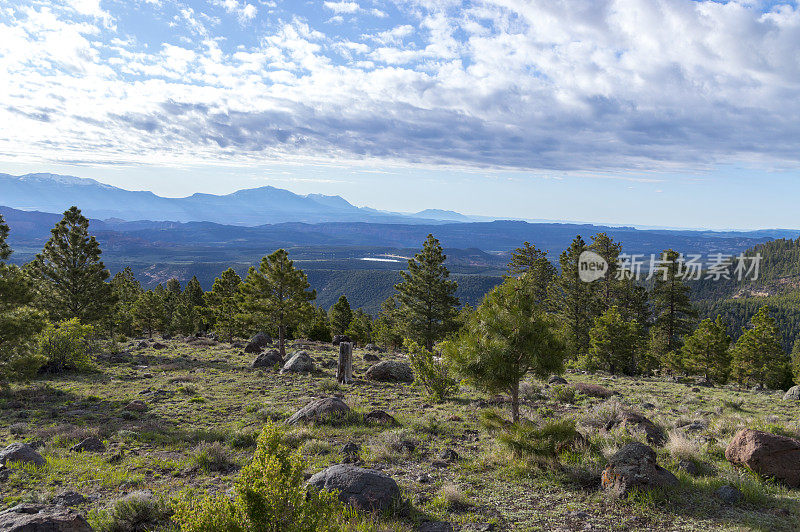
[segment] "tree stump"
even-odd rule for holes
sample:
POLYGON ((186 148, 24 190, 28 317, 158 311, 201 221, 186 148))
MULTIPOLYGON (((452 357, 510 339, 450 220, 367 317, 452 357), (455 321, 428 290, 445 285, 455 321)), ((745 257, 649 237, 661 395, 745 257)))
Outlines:
POLYGON ((339 356, 337 370, 337 381, 341 384, 349 384, 353 382, 352 373, 352 362, 353 344, 349 342, 341 342, 339 345, 339 356))

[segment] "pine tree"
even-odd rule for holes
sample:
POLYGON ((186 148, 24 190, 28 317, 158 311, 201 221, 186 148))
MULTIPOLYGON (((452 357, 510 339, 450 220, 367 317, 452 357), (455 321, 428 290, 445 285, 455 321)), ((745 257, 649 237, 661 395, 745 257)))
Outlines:
POLYGON ((568 249, 561 253, 559 260, 561 267, 561 272, 555 284, 556 293, 552 297, 560 317, 565 324, 569 346, 569 351, 572 357, 583 355, 588 351, 590 343, 589 334, 593 321, 592 303, 596 284, 582 281, 579 275, 579 257, 587 248, 584 240, 578 235, 571 243, 568 249))
POLYGON ((596 319, 594 325, 590 331, 590 338, 591 346, 585 363, 589 369, 602 369, 613 373, 635 374, 638 369, 637 353, 641 339, 641 328, 638 322, 625 320, 617 306, 612 306, 596 319))
POLYGON ((622 250, 622 244, 614 241, 606 233, 602 232, 592 236, 592 242, 588 247, 588 249, 600 255, 608 263, 608 268, 603 276, 600 280, 600 287, 596 294, 597 300, 598 312, 601 313, 611 308, 612 305, 617 304, 618 292, 620 287, 620 283, 616 278, 618 267, 619 256, 622 250))
POLYGON ((373 325, 371 317, 359 308, 353 313, 353 318, 345 332, 353 341, 363 346, 364 345, 372 341, 372 335, 373 325))
POLYGON ((399 314, 399 310, 395 296, 390 296, 381 305, 379 313, 374 323, 373 331, 375 340, 385 348, 390 348, 395 349, 403 344, 403 339, 399 314))
POLYGON ((727 379, 731 360, 730 347, 731 339, 726 332, 726 328, 721 316, 717 316, 716 321, 707 318, 702 321, 691 335, 687 337, 681 351, 684 366, 690 373, 703 375, 706 380, 718 383, 725 383, 727 379))
POLYGON ((101 250, 96 238, 88 234, 89 223, 77 207, 71 207, 51 231, 52 235, 41 252, 30 265, 32 274, 36 278, 38 294, 37 303, 50 314, 51 318, 56 320, 77 318, 83 322, 94 322, 109 315, 113 302, 112 286, 105 282, 110 275, 100 258, 101 250))
POLYGON ((187 284, 182 294, 188 303, 195 307, 203 307, 206 305, 205 294, 196 276, 193 276, 187 284))
POLYGON ((776 388, 783 386, 790 371, 789 366, 789 358, 783 349, 780 340, 780 335, 774 319, 770 314, 768 307, 763 306, 751 320, 751 325, 750 329, 745 329, 735 344, 732 351, 732 374, 740 384, 750 381, 765 387, 776 388))
POLYGON ((790 360, 791 370, 795 384, 800 384, 800 337, 794 342, 792 351, 790 355, 790 360))
POLYGON ((334 335, 341 335, 345 333, 353 319, 353 313, 349 304, 349 302, 345 295, 341 295, 336 303, 330 308, 330 323, 331 333, 334 335))
POLYGON ((178 298, 178 302, 176 306, 172 320, 172 328, 183 334, 188 335, 205 330, 204 313, 206 305, 206 301, 205 294, 196 276, 193 276, 187 284, 185 288, 178 298))
POLYGON ((210 310, 210 320, 218 334, 229 341, 238 335, 244 335, 244 325, 239 306, 239 289, 242 283, 241 278, 232 268, 228 268, 215 279, 211 291, 208 295, 208 306, 210 310))
POLYGON ((306 274, 295 268, 285 249, 280 249, 263 258, 258 269, 251 267, 240 291, 240 303, 242 308, 251 315, 253 321, 269 329, 273 323, 278 332, 280 355, 285 358, 285 341, 287 328, 296 326, 302 319, 311 315, 313 308, 310 302, 316 298, 316 291, 310 290, 306 274))
POLYGON ((443 338, 449 333, 455 330, 457 310, 459 302, 455 295, 457 283, 449 279, 449 270, 443 265, 446 257, 438 240, 430 233, 423 245, 423 249, 408 261, 408 272, 401 272, 403 281, 395 286, 403 328, 407 337, 424 345, 428 350, 432 350, 434 342, 443 338))
POLYGON ((34 298, 33 282, 22 269, 4 262, 12 255, 12 250, 6 240, 9 234, 9 229, 3 218, 0 214, 0 388, 4 387, 6 382, 23 378, 32 375, 44 361, 33 353, 32 342, 34 337, 44 326, 44 317, 31 306, 34 298))
POLYGON ((508 268, 509 275, 525 278, 532 295, 538 304, 543 304, 548 295, 548 288, 556 277, 557 272, 556 268, 547 257, 547 251, 542 251, 525 240, 522 247, 515 249, 512 253, 508 268))
POLYGON ((328 313, 321 307, 317 307, 314 312, 314 315, 312 319, 301 322, 298 328, 298 332, 305 338, 309 340, 323 342, 330 342, 332 339, 328 313))
POLYGON ((654 274, 655 280, 651 298, 653 305, 655 317, 655 325, 663 330, 667 340, 667 352, 674 355, 681 346, 681 337, 691 332, 697 314, 691 303, 689 286, 683 281, 684 265, 679 254, 673 250, 669 249, 664 251, 661 258, 662 262, 660 271, 654 274))
POLYGON ((166 321, 164 307, 165 290, 159 285, 163 289, 159 290, 149 290, 142 293, 133 305, 132 312, 135 326, 148 334, 148 337, 152 338, 154 332, 158 330, 162 330, 166 321))
POLYGON ((560 339, 553 319, 542 311, 519 278, 509 277, 488 293, 455 340, 445 342, 443 346, 444 355, 461 375, 489 393, 508 393, 511 397, 512 418, 515 423, 519 421, 519 383, 529 372, 542 378, 562 370, 565 349, 560 339))
POLYGON ((113 327, 126 335, 130 336, 134 334, 134 329, 133 306, 142 293, 143 289, 129 266, 115 274, 110 283, 115 302, 113 318, 113 327))

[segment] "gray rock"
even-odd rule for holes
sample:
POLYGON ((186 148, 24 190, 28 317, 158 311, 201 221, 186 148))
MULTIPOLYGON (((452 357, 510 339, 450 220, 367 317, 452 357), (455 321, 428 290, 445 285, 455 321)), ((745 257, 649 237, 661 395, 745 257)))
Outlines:
POLYGON ((679 461, 678 465, 678 469, 684 471, 691 476, 698 476, 701 474, 699 469, 697 465, 692 460, 683 460, 679 461))
POLYGON ((89 501, 86 497, 81 494, 74 491, 66 491, 54 497, 52 501, 51 501, 54 505, 71 507, 73 506, 77 506, 89 501))
POLYGON ((77 452, 105 452, 105 446, 102 441, 95 437, 90 437, 85 439, 79 443, 71 447, 71 450, 77 452))
POLYGON ((316 488, 330 491, 334 490, 338 491, 338 499, 362 511, 375 510, 382 511, 391 509, 401 495, 399 487, 395 481, 387 475, 376 470, 367 469, 345 464, 332 466, 312 476, 307 484, 316 488))
POLYGON ((86 520, 78 513, 73 510, 63 506, 47 507, 30 504, 20 504, 0 513, 0 529, 4 532, 93 532, 86 520))
POLYGON ((562 377, 558 375, 552 375, 548 380, 548 384, 553 385, 564 385, 568 384, 568 381, 562 377))
POLYGON ((292 425, 301 422, 311 422, 323 420, 345 415, 350 412, 350 408, 340 399, 336 397, 328 397, 315 400, 299 410, 286 421, 286 424, 292 425))
POLYGON ((249 344, 253 344, 257 346, 262 349, 268 347, 272 342, 271 337, 267 334, 263 332, 259 332, 250 339, 249 344))
POLYGON ((276 366, 283 366, 284 362, 283 358, 280 355, 279 351, 275 349, 272 349, 259 354, 252 364, 252 368, 273 368, 276 366))
POLYGON ((376 352, 380 350, 380 348, 376 345, 372 343, 371 343, 364 345, 364 350, 369 351, 374 351, 376 352))
POLYGON ((635 431, 640 430, 645 433, 648 443, 659 446, 664 444, 667 439, 666 434, 662 428, 655 424, 643 415, 627 410, 620 409, 615 414, 613 418, 605 425, 604 430, 609 431, 618 426, 621 426, 630 432, 632 428, 635 431))
POLYGON ((148 406, 144 401, 138 400, 133 400, 125 406, 125 410, 133 412, 144 412, 148 410, 148 406))
POLYGON ((314 367, 313 361, 306 351, 299 351, 292 356, 284 365, 280 372, 281 373, 300 373, 313 371, 314 367))
POLYGON ((372 353, 365 353, 363 357, 364 361, 369 362, 378 362, 380 361, 380 357, 372 353))
POLYGON ((800 385, 796 385, 792 387, 784 394, 783 399, 785 400, 800 401, 800 385))
POLYGON ((602 487, 609 492, 618 496, 624 496, 634 487, 647 489, 671 486, 677 484, 678 480, 673 474, 657 464, 655 451, 648 446, 639 442, 634 442, 626 445, 612 457, 602 474, 602 487))
POLYGON ((9 463, 15 462, 28 463, 38 466, 46 465, 46 461, 42 455, 37 452, 29 445, 25 443, 13 443, 4 448, 0 453, 0 466, 5 466, 9 463))
POLYGON ((409 383, 413 382, 413 373, 411 367, 405 363, 397 361, 383 361, 371 366, 366 373, 366 377, 372 380, 390 382, 404 382, 409 383))
POLYGON ((364 419, 367 423, 371 423, 383 425, 392 426, 397 425, 398 423, 395 418, 386 412, 382 410, 374 410, 364 415, 364 419))
POLYGON ((743 496, 740 490, 733 486, 728 485, 724 485, 717 489, 714 493, 720 499, 727 504, 735 504, 741 500, 743 496))

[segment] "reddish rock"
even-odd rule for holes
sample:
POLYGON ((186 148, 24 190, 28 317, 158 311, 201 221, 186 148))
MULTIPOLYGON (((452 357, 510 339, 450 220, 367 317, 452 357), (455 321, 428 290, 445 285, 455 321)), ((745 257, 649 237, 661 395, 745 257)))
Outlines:
POLYGON ((800 441, 787 437, 749 429, 743 429, 736 434, 726 449, 725 456, 728 461, 734 464, 746 466, 758 474, 776 479, 791 487, 800 487, 800 441))

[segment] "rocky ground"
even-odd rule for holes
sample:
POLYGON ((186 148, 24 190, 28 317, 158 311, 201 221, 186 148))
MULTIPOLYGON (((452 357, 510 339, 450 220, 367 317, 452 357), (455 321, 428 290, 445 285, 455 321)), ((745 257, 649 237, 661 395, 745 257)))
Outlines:
MULTIPOLYGON (((325 344, 298 344, 289 351, 307 351, 291 365, 300 372, 278 372, 269 351, 246 354, 241 346, 203 339, 135 340, 122 345, 120 355, 100 355, 94 372, 45 378, 0 394, 0 449, 23 442, 0 457, 0 510, 22 504, 19 515, 30 517, 39 508, 55 507, 70 520, 82 514, 94 528, 111 530, 125 519, 119 502, 158 501, 149 528, 169 528, 169 500, 188 490, 228 491, 239 468, 249 461, 259 429, 271 420, 285 427, 285 440, 308 460, 308 478, 341 462, 380 471, 397 482, 406 505, 383 512, 378 528, 410 530, 564 530, 800 530, 800 491, 787 487, 800 479, 800 450, 789 440, 761 441, 738 433, 746 427, 792 438, 800 437, 800 402, 781 393, 706 386, 664 378, 625 378, 567 372, 566 383, 530 381, 523 386, 523 416, 535 420, 574 417, 585 440, 578 448, 565 449, 559 457, 560 467, 540 467, 511 457, 479 420, 481 410, 496 409, 508 415, 504 397, 488 397, 466 386, 448 402, 432 403, 420 388, 408 382, 402 366, 366 370, 385 361, 403 362, 402 355, 355 350, 353 385, 339 385, 335 379, 338 348, 325 344), (789 472, 782 482, 765 479, 730 461, 738 461, 789 472), (771 455, 753 455, 755 445, 769 446, 785 461, 769 464, 771 455), (661 488, 637 490, 633 479, 636 475, 661 488), (328 421, 316 415, 331 409, 344 414, 328 421), (734 436, 740 439, 734 456, 724 454, 734 436), (297 412, 320 398, 332 398, 297 412), (402 382, 382 382, 375 378, 395 378, 402 382), (262 366, 251 367, 258 356, 262 366)), ((314 479, 318 484, 336 476, 350 473, 333 470, 314 479)))

